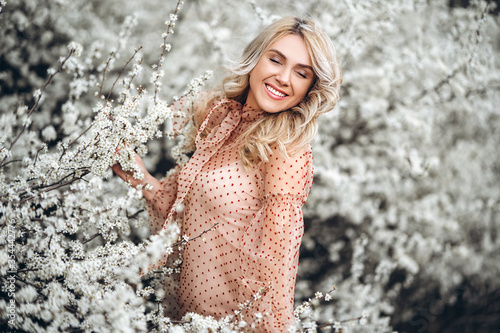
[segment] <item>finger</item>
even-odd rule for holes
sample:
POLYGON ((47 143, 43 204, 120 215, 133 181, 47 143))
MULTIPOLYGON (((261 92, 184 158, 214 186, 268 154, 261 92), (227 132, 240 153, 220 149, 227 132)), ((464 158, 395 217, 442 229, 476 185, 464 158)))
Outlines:
POLYGON ((114 164, 111 168, 115 174, 119 175, 122 171, 121 166, 117 163, 115 164, 114 164))
POLYGON ((126 172, 124 172, 119 164, 116 164, 112 166, 112 169, 115 173, 118 176, 123 180, 128 181, 126 180, 128 176, 126 172))

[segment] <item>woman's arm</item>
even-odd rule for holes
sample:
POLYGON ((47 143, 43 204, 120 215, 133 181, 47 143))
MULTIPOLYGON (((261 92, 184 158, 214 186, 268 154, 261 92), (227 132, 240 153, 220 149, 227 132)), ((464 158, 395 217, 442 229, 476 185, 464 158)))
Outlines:
POLYGON ((117 175, 125 181, 130 182, 131 186, 136 187, 139 185, 143 185, 143 194, 147 202, 150 227, 150 232, 153 234, 157 234, 162 228, 165 222, 167 216, 175 199, 177 191, 177 174, 179 170, 178 168, 173 169, 169 174, 160 181, 153 177, 146 169, 142 160, 138 155, 134 153, 135 162, 143 173, 144 174, 144 178, 140 180, 133 177, 133 172, 129 171, 124 171, 119 164, 114 165, 112 168, 117 175), (148 189, 144 188, 146 184, 152 185, 148 189))
POLYGON ((249 225, 243 237, 241 247, 242 285, 239 291, 240 303, 250 299, 261 290, 267 288, 267 292, 254 302, 254 306, 248 309, 247 318, 252 318, 257 311, 265 315, 259 325, 259 332, 283 332, 294 322, 293 309, 293 297, 298 264, 299 250, 304 230, 302 208, 309 191, 312 179, 312 158, 310 146, 287 159, 278 149, 274 148, 268 162, 263 164, 264 188, 263 207, 249 225))

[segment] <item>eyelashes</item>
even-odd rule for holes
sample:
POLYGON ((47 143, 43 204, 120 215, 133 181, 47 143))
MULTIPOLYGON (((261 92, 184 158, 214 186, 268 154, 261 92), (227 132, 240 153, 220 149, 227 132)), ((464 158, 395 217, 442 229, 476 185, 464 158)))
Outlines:
POLYGON ((270 61, 277 64, 281 64, 283 63, 279 60, 273 57, 269 59, 272 60, 270 61))
MULTIPOLYGON (((283 65, 283 62, 279 59, 275 57, 272 57, 268 59, 273 63, 280 65, 283 65)), ((304 79, 308 77, 307 75, 308 74, 303 71, 298 70, 294 72, 302 78, 304 78, 304 79)))

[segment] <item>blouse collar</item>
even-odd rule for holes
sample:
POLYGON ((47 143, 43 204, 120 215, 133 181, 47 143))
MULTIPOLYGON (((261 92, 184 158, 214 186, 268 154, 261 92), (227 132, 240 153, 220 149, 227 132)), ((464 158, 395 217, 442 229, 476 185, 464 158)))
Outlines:
POLYGON ((228 138, 233 131, 237 128, 240 122, 244 126, 239 128, 245 128, 254 122, 262 118, 266 113, 265 111, 259 110, 247 104, 242 106, 239 102, 228 98, 224 98, 213 104, 213 108, 209 112, 199 129, 195 141, 197 149, 207 149, 218 145, 228 138), (212 114, 219 108, 221 108, 227 112, 225 115, 224 120, 211 131, 208 135, 204 136, 202 134, 208 124, 212 114))
POLYGON ((244 104, 242 108, 241 115, 241 120, 247 122, 251 122, 256 121, 263 117, 264 116, 266 112, 262 110, 259 110, 247 104, 244 104))

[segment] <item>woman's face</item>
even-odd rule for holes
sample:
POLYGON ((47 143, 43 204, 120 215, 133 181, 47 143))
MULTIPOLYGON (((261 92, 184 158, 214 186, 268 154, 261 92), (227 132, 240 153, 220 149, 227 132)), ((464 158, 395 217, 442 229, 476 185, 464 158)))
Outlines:
POLYGON ((250 73, 250 77, 249 81, 250 87, 246 103, 253 107, 270 113, 274 113, 289 109, 300 103, 305 97, 314 81, 314 75, 311 59, 304 41, 300 36, 293 34, 288 34, 271 44, 265 51, 254 68, 250 73))

